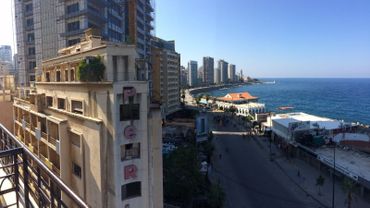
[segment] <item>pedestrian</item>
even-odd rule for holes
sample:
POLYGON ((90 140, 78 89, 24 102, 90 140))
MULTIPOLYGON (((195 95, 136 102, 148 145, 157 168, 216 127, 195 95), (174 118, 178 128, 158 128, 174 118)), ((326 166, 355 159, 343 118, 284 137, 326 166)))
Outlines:
POLYGON ((222 154, 220 153, 219 155, 219 159, 222 159, 222 154))
POLYGON ((300 177, 301 176, 300 171, 298 168, 297 172, 297 176, 300 177))

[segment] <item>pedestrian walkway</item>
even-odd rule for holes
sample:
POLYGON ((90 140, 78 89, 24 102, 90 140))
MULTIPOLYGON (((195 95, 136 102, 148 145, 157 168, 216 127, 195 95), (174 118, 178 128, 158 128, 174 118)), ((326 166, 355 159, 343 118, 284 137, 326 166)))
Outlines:
MULTIPOLYGON (((332 207, 332 186, 333 182, 331 177, 326 173, 321 171, 317 168, 312 166, 306 162, 298 158, 293 158, 287 159, 278 147, 272 144, 272 151, 274 154, 274 163, 298 186, 302 189, 309 195, 313 198, 318 201, 324 206, 328 207, 332 207), (319 194, 319 188, 316 184, 317 178, 321 175, 324 179, 324 184, 320 187, 321 191, 321 194, 319 194)), ((347 204, 346 194, 342 186, 342 182, 337 179, 335 185, 335 200, 334 198, 336 208, 344 208, 348 207, 347 204)), ((362 197, 356 194, 353 194, 352 207, 355 208, 370 208, 370 203, 362 197)), ((268 138, 259 137, 255 140, 267 148, 269 145, 268 138)), ((268 152, 269 148, 264 149, 268 152)))

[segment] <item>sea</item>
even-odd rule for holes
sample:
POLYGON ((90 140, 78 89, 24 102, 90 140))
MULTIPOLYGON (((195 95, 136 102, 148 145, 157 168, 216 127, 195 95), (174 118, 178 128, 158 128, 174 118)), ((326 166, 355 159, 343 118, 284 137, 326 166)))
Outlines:
POLYGON ((267 110, 279 113, 283 113, 277 108, 283 106, 290 106, 294 108, 292 112, 303 112, 319 116, 322 116, 334 119, 343 120, 346 122, 357 122, 368 125, 370 124, 370 78, 271 78, 267 79, 259 79, 265 83, 260 84, 246 85, 225 89, 214 90, 203 94, 208 94, 212 96, 223 96, 231 92, 241 92, 248 91, 251 95, 259 97, 259 102, 265 103, 267 110))

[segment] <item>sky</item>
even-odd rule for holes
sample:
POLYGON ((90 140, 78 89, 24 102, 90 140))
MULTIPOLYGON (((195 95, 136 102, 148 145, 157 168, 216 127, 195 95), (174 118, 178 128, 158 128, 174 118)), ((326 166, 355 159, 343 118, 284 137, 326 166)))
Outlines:
POLYGON ((202 56, 210 56, 219 59, 224 59, 230 63, 236 64, 238 72, 241 68, 246 75, 254 77, 370 77, 370 0, 365 0, 156 0, 156 35, 166 40, 176 40, 176 51, 181 54, 182 65, 186 66, 189 60, 198 60, 198 66, 202 66, 202 56))
MULTIPOLYGON (((364 0, 156 0, 156 27, 155 32, 158 37, 168 40, 176 40, 176 49, 181 55, 182 65, 186 66, 189 60, 196 60, 201 67, 203 56, 210 56, 216 59, 224 59, 230 63, 236 64, 238 72, 241 68, 246 75, 254 77, 370 77, 370 0, 364 0)), ((0 15, 0 45, 6 44, 14 46, 13 41, 11 8, 13 0, 1 0, 0 15)))

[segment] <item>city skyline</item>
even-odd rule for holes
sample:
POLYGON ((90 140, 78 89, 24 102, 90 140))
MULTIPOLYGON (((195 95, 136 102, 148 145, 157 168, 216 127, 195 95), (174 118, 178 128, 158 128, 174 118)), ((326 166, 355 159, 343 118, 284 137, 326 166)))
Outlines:
MULTIPOLYGON (((189 60, 195 60, 201 64, 203 56, 209 56, 215 59, 225 59, 237 66, 237 71, 243 69, 244 74, 254 77, 370 77, 370 62, 367 58, 370 54, 370 29, 366 27, 366 23, 369 18, 370 2, 364 1, 358 1, 347 3, 343 1, 329 1, 325 2, 315 1, 306 2, 282 1, 278 3, 270 1, 237 1, 230 5, 223 1, 218 0, 210 2, 209 0, 199 2, 193 0, 185 2, 171 1, 156 1, 156 35, 165 39, 176 41, 177 50, 183 57, 181 61, 184 67, 189 60), (193 34, 184 31, 193 27, 195 29, 193 34), (202 10, 207 4, 209 8, 205 14, 202 10), (185 13, 192 9, 192 15, 185 13)), ((11 45, 14 54, 16 50, 12 32, 12 14, 11 10, 13 1, 3 1, 3 6, 0 10, 2 19, 0 25, 4 32, 0 34, 1 45, 11 45)))
POLYGON ((249 75, 253 77, 370 77, 370 62, 368 58, 370 54, 370 29, 366 28, 369 18, 370 2, 366 1, 303 1, 235 1, 231 3, 220 0, 212 1, 208 0, 200 1, 191 0, 187 1, 156 1, 156 35, 168 39, 176 39, 177 49, 181 54, 183 67, 190 60, 196 60, 199 64, 204 56, 210 56, 216 59, 224 59, 236 65, 238 70, 243 69, 245 75, 249 75))

